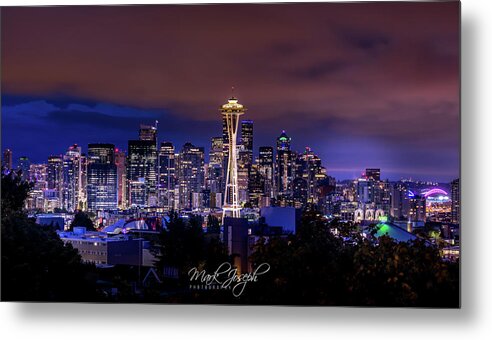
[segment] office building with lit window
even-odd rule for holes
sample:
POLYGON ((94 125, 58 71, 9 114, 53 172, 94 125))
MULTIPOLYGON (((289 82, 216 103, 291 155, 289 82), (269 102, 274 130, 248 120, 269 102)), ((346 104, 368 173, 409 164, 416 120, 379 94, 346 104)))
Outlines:
POLYGON ((252 166, 253 160, 253 120, 241 120, 241 140, 240 144, 243 146, 243 150, 244 156, 243 155, 244 160, 243 161, 248 168, 252 166))
POLYGON ((162 142, 159 149, 158 168, 158 194, 159 206, 164 208, 167 212, 174 208, 174 202, 176 179, 175 152, 175 146, 170 142, 162 142))
POLYGON ((274 156, 273 147, 267 146, 259 147, 258 170, 264 178, 264 188, 263 193, 265 197, 272 198, 274 193, 274 156))
POLYGON ((118 187, 117 168, 115 164, 115 148, 113 144, 89 144, 88 147, 87 185, 87 200, 88 210, 93 212, 97 211, 116 210, 118 207, 118 187))
POLYGON ((63 157, 63 180, 62 203, 62 208, 63 208, 70 212, 80 209, 80 206, 83 199, 83 192, 85 189, 82 182, 82 158, 81 147, 76 144, 69 147, 69 148, 63 157))
POLYGON ((292 196, 293 167, 294 155, 291 149, 291 139, 283 130, 281 134, 277 139, 276 160, 276 187, 275 187, 281 206, 288 205, 288 198, 292 196))
MULTIPOLYGON (((157 154, 156 145, 154 140, 130 140, 128 143, 127 170, 128 189, 127 192, 130 207, 142 207, 155 206, 157 203, 157 176, 156 172, 157 162, 157 154)), ((144 137, 149 135, 144 133, 144 137)))
POLYGON ((210 191, 212 196, 216 193, 223 193, 225 189, 224 186, 225 181, 224 176, 224 164, 223 141, 223 137, 212 137, 211 142, 211 146, 209 156, 209 161, 207 175, 207 187, 210 191))
POLYGON ((127 172, 126 156, 125 152, 116 148, 115 151, 115 163, 117 171, 118 191, 118 209, 126 209, 128 200, 127 195, 127 177, 126 170, 127 172))
POLYGON ((179 189, 179 209, 186 210, 190 210, 193 206, 192 201, 198 202, 200 198, 198 198, 205 186, 204 155, 204 147, 197 147, 190 143, 185 143, 179 154, 178 165, 178 174, 177 176, 179 189))

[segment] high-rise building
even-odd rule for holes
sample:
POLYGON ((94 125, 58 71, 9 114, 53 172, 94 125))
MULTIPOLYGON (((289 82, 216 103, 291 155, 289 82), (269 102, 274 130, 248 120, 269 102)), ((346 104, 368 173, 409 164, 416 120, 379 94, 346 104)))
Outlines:
MULTIPOLYGON (((157 204, 157 153, 156 145, 154 140, 130 140, 128 143, 127 170, 128 189, 127 193, 130 207, 141 207, 156 206, 157 204)), ((144 137, 149 135, 143 134, 144 137)))
POLYGON ((81 174, 80 179, 81 183, 80 186, 79 209, 83 210, 87 210, 87 176, 88 162, 89 164, 88 158, 85 154, 81 154, 81 160, 80 158, 81 168, 81 174))
POLYGON ((128 201, 127 192, 127 176, 126 172, 127 168, 126 159, 126 155, 124 151, 116 148, 115 151, 115 163, 117 171, 118 187, 118 209, 126 209, 128 201))
POLYGON ((26 206, 28 210, 34 209, 43 211, 45 207, 44 204, 44 194, 47 189, 47 164, 31 164, 29 174, 29 181, 34 185, 29 192, 26 202, 26 206))
POLYGON ((251 120, 242 120, 241 123, 241 143, 247 151, 253 152, 253 121, 251 120))
POLYGON ((292 187, 293 203, 294 207, 297 208, 301 208, 305 206, 308 202, 308 196, 309 186, 307 180, 302 177, 296 177, 293 181, 292 187))
POLYGON ((30 176, 29 174, 31 162, 27 156, 21 156, 18 161, 18 170, 22 171, 21 172, 21 176, 22 180, 27 181, 29 180, 30 176))
POLYGON ((48 156, 47 173, 47 188, 44 192, 45 205, 44 208, 45 211, 52 211, 56 208, 62 208, 63 186, 63 160, 61 156, 48 156))
POLYGON ((264 195, 265 183, 265 178, 260 171, 260 167, 259 164, 253 164, 250 170, 248 186, 249 202, 254 207, 261 207, 261 199, 264 195))
MULTIPOLYGON (((312 203, 316 204, 318 201, 318 183, 323 180, 326 176, 324 169, 321 163, 321 159, 308 147, 306 147, 304 152, 298 155, 296 162, 296 166, 295 177, 304 179, 306 186, 306 203, 312 203)), ((298 182, 297 185, 298 188, 304 184, 298 182)))
POLYGON ((205 186, 204 155, 204 147, 197 147, 190 143, 185 143, 179 154, 178 163, 178 173, 179 197, 179 203, 178 205, 180 209, 188 210, 193 208, 193 202, 199 202, 198 198, 205 186))
POLYGON ((115 164, 115 148, 113 144, 88 144, 88 151, 87 180, 87 202, 88 210, 93 212, 97 211, 116 210, 118 207, 118 185, 117 168, 115 164))
POLYGON ((175 151, 174 145, 170 142, 162 142, 159 149, 158 170, 158 188, 159 206, 163 207, 167 211, 174 209, 174 200, 176 180, 175 151))
POLYGON ((247 167, 250 168, 253 162, 253 120, 241 120, 241 145, 243 146, 244 158, 244 162, 247 167))
POLYGON ((451 182, 451 199, 452 203, 451 210, 451 217, 452 223, 460 224, 460 180, 456 179, 451 182))
POLYGON ((376 209, 380 209, 384 211, 385 215, 390 215, 391 205, 391 187, 390 183, 386 180, 387 181, 382 181, 378 180, 380 181, 375 181, 374 190, 374 201, 376 209))
POLYGON ((12 151, 9 149, 5 149, 3 153, 3 157, 2 166, 7 169, 10 170, 12 169, 12 151))
POLYGON ((373 203, 374 201, 374 191, 375 181, 367 179, 364 177, 356 180, 357 197, 357 201, 361 204, 373 203))
POLYGON ((391 192, 391 204, 390 215, 394 218, 398 220, 403 220, 407 218, 409 213, 410 207, 410 196, 414 196, 414 194, 408 190, 407 184, 403 182, 397 182, 392 185, 391 192))
POLYGON ((44 190, 48 188, 48 184, 47 180, 48 174, 47 164, 41 164, 43 163, 39 164, 31 164, 29 173, 30 175, 29 181, 33 183, 35 189, 37 189, 44 190))
POLYGON ((425 196, 415 195, 411 197, 410 196, 409 203, 410 207, 408 216, 408 220, 411 222, 415 222, 419 221, 421 222, 425 222, 426 218, 426 200, 425 196))
POLYGON ((146 141, 153 141, 157 146, 157 120, 155 126, 146 125, 142 124, 140 125, 139 136, 139 140, 146 141))
POLYGON ((226 104, 223 104, 220 109, 223 119, 226 123, 227 139, 228 150, 226 179, 223 210, 223 217, 229 216, 235 218, 239 218, 241 207, 239 203, 238 169, 237 158, 237 135, 240 116, 245 113, 246 109, 243 105, 239 103, 237 98, 231 97, 226 104))
POLYGON ((277 193, 281 200, 292 195, 293 167, 293 159, 294 161, 293 153, 291 150, 291 138, 287 136, 286 132, 282 131, 281 135, 277 139, 276 172, 276 189, 277 193))
POLYGON ((223 142, 223 137, 212 137, 211 142, 211 147, 209 155, 209 163, 207 175, 207 188, 211 190, 211 195, 213 196, 214 193, 224 193, 224 165, 223 142))
POLYGON ((227 121, 226 116, 222 116, 222 130, 223 148, 224 156, 227 156, 228 154, 229 141, 228 132, 227 121))
POLYGON ((63 186, 63 161, 61 156, 48 156, 47 179, 47 183, 48 189, 52 189, 56 191, 61 195, 62 190, 63 186))
POLYGON ((115 164, 115 147, 113 144, 101 143, 93 143, 88 145, 88 164, 115 164))
POLYGON ((82 159, 81 147, 76 144, 69 147, 69 148, 63 157, 63 183, 62 206, 65 209, 70 212, 80 209, 81 201, 83 197, 82 174, 82 166, 81 157, 82 159))
POLYGON ((274 158, 273 147, 267 146, 263 146, 259 148, 258 169, 260 173, 264 178, 264 189, 263 193, 265 197, 273 198, 274 189, 274 158))
MULTIPOLYGON (((251 167, 249 164, 249 158, 247 155, 245 159, 241 159, 241 155, 238 160, 237 167, 238 199, 239 205, 243 206, 242 205, 249 201, 249 189, 250 171, 251 167)), ((246 156, 246 153, 242 154, 246 156)))
POLYGON ((366 168, 365 175, 366 179, 376 181, 380 181, 380 176, 381 172, 379 168, 366 168))

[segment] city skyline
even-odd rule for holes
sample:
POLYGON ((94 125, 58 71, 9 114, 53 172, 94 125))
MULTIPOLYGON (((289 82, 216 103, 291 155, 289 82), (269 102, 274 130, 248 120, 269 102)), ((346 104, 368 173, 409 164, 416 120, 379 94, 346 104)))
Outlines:
POLYGON ((459 53, 458 5, 452 3, 376 4, 339 5, 335 4, 276 5, 176 6, 143 6, 56 8, 10 8, 2 10, 2 35, 2 147, 13 149, 15 162, 20 156, 28 156, 33 163, 45 162, 49 154, 63 154, 69 145, 76 143, 84 148, 91 143, 112 143, 124 150, 128 139, 136 139, 139 124, 159 121, 159 142, 171 141, 178 149, 187 142, 204 147, 208 158, 210 138, 221 134, 219 106, 230 93, 230 85, 237 88, 235 94, 249 109, 247 117, 255 122, 254 152, 257 156, 259 146, 275 146, 275 140, 284 129, 292 139, 292 150, 302 151, 308 145, 321 158, 328 174, 340 180, 357 178, 365 168, 382 168, 384 178, 395 180, 402 178, 450 182, 459 176, 459 53), (227 32, 219 28, 232 18, 246 22, 227 32), (111 25, 104 23, 109 11, 114 19, 111 25), (408 25, 418 19, 419 26, 409 31, 408 25), (84 26, 86 17, 92 18, 90 27, 84 26), (196 28, 204 26, 210 29, 198 32, 196 28))
POLYGON ((315 306, 419 307, 461 308, 460 284, 462 204, 460 170, 460 3, 455 1, 427 2, 357 2, 266 4, 156 5, 1 8, 2 212, 2 301, 103 302, 315 306))
MULTIPOLYGON (((58 153, 54 152, 48 154, 46 157, 32 158, 28 154, 16 155, 14 149, 5 147, 2 151, 2 155, 8 150, 12 156, 12 169, 22 169, 22 160, 25 159, 32 165, 48 165, 48 160, 52 157, 62 157, 71 147, 76 146, 80 147, 82 155, 88 156, 91 144, 110 144, 114 146, 116 152, 121 152, 128 156, 128 142, 132 140, 138 140, 138 129, 136 126, 134 135, 137 137, 128 139, 122 146, 111 141, 90 141, 85 144, 76 143, 72 143, 68 145, 58 153)), ((204 149, 204 155, 205 163, 210 164, 210 157, 213 152, 210 146, 214 138, 219 138, 218 134, 209 138, 209 143, 202 146, 193 142, 192 140, 188 140, 180 145, 171 140, 157 139, 157 150, 163 144, 170 144, 174 147, 176 156, 181 149, 190 143, 195 146, 204 149)), ((460 176, 458 175, 449 181, 439 181, 434 178, 420 178, 413 176, 394 178, 384 175, 387 171, 382 167, 382 173, 381 178, 385 180, 395 181, 406 180, 440 183, 448 184, 460 176)), ((365 176, 365 170, 375 168, 368 166, 364 166, 359 169, 353 169, 353 177, 340 178, 328 172, 327 168, 327 174, 333 177, 338 181, 354 180, 365 176)), ((287 132, 283 129, 273 140, 274 142, 269 145, 259 145, 254 147, 253 152, 253 162, 257 162, 259 155, 259 149, 269 147, 275 150, 275 143, 278 137, 287 132)), ((303 148, 295 149, 293 146, 291 150, 300 156, 307 148, 316 155, 319 156, 317 150, 313 150, 309 145, 303 148)), ((320 156, 323 167, 326 168, 326 163, 320 156)), ((151 126, 143 123, 138 126, 151 126)), ((237 137, 240 138, 240 132, 237 137)), ((239 146, 243 145, 238 142, 239 146)), ((159 135, 157 129, 157 136, 159 135)), ((276 154, 274 150, 274 157, 276 154)), ((291 143, 294 145, 297 143, 291 143)), ((332 171, 335 173, 338 171, 332 171)))

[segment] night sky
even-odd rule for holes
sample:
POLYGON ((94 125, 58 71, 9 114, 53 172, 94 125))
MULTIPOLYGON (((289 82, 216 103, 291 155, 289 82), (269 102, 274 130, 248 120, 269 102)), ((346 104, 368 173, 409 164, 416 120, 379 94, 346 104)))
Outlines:
POLYGON ((300 150, 309 145, 320 157, 329 174, 339 179, 355 178, 367 167, 380 167, 384 178, 394 179, 407 178, 446 181, 459 177, 459 2, 423 3, 400 3, 263 5, 127 6, 1 8, 2 149, 11 148, 15 158, 26 154, 33 162, 46 162, 48 155, 63 153, 71 144, 79 143, 85 151, 89 142, 110 142, 125 150, 129 139, 138 139, 139 124, 159 121, 159 141, 172 141, 179 149, 187 141, 209 149, 211 136, 221 136, 221 118, 218 108, 231 94, 231 86, 235 87, 234 95, 249 109, 243 119, 253 119, 255 131, 254 147, 275 144, 275 139, 284 129, 292 139, 293 149, 300 150))

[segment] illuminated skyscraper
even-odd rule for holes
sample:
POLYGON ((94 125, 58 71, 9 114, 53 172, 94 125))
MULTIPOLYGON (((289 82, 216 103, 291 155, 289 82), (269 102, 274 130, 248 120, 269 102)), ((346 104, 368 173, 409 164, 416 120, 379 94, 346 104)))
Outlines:
POLYGON ((212 137, 211 142, 211 147, 209 155, 209 163, 207 181, 207 187, 210 191, 212 196, 217 193, 224 193, 224 169, 223 164, 224 160, 223 149, 223 137, 212 137))
POLYGON ((47 183, 48 189, 52 189, 60 193, 61 193, 63 184, 63 159, 59 156, 50 156, 48 158, 47 179, 47 183))
POLYGON ((31 164, 29 174, 29 181, 33 183, 33 188, 29 191, 26 203, 27 209, 37 209, 44 210, 44 193, 47 188, 47 164, 31 164))
POLYGON ((409 213, 410 207, 410 197, 413 197, 414 195, 408 188, 407 184, 403 182, 397 182, 392 185, 391 191, 391 204, 390 215, 396 219, 402 220, 407 218, 409 213))
POLYGON ((159 206, 165 208, 166 211, 171 211, 174 207, 174 201, 176 176, 175 157, 175 150, 174 145, 170 142, 162 142, 159 150, 158 171, 158 188, 159 206))
POLYGON ((261 199, 264 195, 265 183, 265 177, 261 173, 259 164, 253 164, 250 170, 248 185, 249 200, 250 204, 254 207, 261 207, 261 199))
POLYGON ((226 104, 223 104, 220 109, 222 115, 226 122, 228 149, 228 160, 226 176, 226 184, 224 197, 223 214, 223 218, 229 215, 234 218, 239 218, 241 207, 239 203, 238 173, 237 156, 237 134, 240 116, 245 113, 246 109, 242 104, 238 103, 238 99, 231 97, 226 104))
POLYGON ((363 177, 356 180, 357 200, 360 204, 364 204, 373 203, 374 201, 374 193, 375 181, 367 179, 366 177, 363 177))
POLYGON ((115 148, 113 144, 88 144, 87 187, 87 203, 89 211, 110 210, 116 210, 118 207, 118 186, 117 169, 115 163, 115 148))
POLYGON ((228 158, 229 146, 228 127, 227 123, 227 119, 225 115, 223 115, 222 118, 222 129, 223 149, 223 154, 224 158, 228 158))
POLYGON ((152 140, 129 140, 128 145, 127 172, 129 205, 133 207, 142 207, 155 206, 157 203, 157 177, 156 173, 157 157, 156 143, 152 140))
MULTIPOLYGON (((306 184, 306 203, 318 203, 318 184, 326 177, 325 170, 321 164, 321 159, 308 147, 306 147, 304 152, 298 155, 296 162, 296 171, 295 178, 302 178, 306 184)), ((297 187, 297 196, 301 198, 300 192, 302 192, 302 182, 297 181, 296 185, 293 187, 297 187)))
POLYGON ((253 162, 253 120, 241 120, 241 143, 243 147, 244 156, 244 162, 247 167, 250 168, 253 162))
MULTIPOLYGON (((420 221, 425 222, 426 220, 426 200, 425 196, 415 195, 411 197, 410 196, 409 203, 410 207, 408 217, 409 222, 415 222, 420 221)), ((411 230, 406 229, 409 231, 411 230)))
POLYGON ((127 180, 128 184, 127 189, 128 205, 132 207, 142 207, 157 206, 158 202, 157 185, 158 178, 157 173, 158 163, 157 140, 157 120, 154 126, 144 125, 140 125, 139 136, 139 140, 132 140, 128 141, 127 172, 127 180))
POLYGON ((293 202, 293 206, 296 208, 303 208, 308 202, 308 185, 307 180, 302 177, 296 177, 293 181, 292 188, 293 202))
POLYGON ((460 180, 456 179, 451 182, 451 198, 452 202, 451 213, 452 223, 460 224, 460 180))
POLYGON ((277 138, 276 173, 276 189, 280 205, 289 205, 286 203, 292 195, 293 167, 294 160, 293 153, 291 150, 291 138, 287 136, 285 131, 282 131, 282 134, 277 138))
POLYGON ((56 208, 61 208, 62 204, 63 190, 63 161, 61 156, 48 156, 47 173, 47 189, 44 191, 45 205, 44 211, 51 211, 56 208))
POLYGON ((27 181, 29 180, 29 176, 30 166, 31 164, 29 159, 27 156, 23 156, 19 158, 18 165, 18 170, 22 171, 21 172, 21 176, 22 180, 27 181))
POLYGON ((118 209, 126 209, 128 201, 127 194, 127 185, 126 162, 126 155, 123 150, 115 149, 115 164, 117 169, 118 189, 118 209))
POLYGON ((69 148, 63 157, 63 183, 62 206, 65 209, 70 212, 80 209, 80 204, 83 198, 82 173, 82 166, 81 157, 82 159, 81 148, 76 144, 69 147, 69 148))
POLYGON ((114 164, 115 160, 115 148, 113 144, 98 143, 88 144, 88 164, 114 164))
POLYGON ((38 189, 43 190, 47 189, 47 164, 31 164, 30 167, 30 178, 29 180, 34 183, 34 188, 38 189))
POLYGON ((273 197, 274 181, 274 156, 273 147, 268 146, 264 146, 259 148, 258 169, 260 173, 264 178, 264 190, 263 192, 264 196, 271 198, 273 197))
POLYGON ((12 169, 12 151, 9 149, 5 149, 3 153, 3 157, 2 166, 10 170, 12 169))
POLYGON ((192 209, 193 205, 193 201, 197 202, 202 192, 205 188, 204 157, 204 147, 197 147, 190 143, 185 143, 179 155, 178 168, 179 200, 179 208, 187 210, 192 209))
POLYGON ((157 122, 158 124, 157 120, 155 126, 145 125, 144 124, 140 125, 139 136, 139 140, 146 141, 153 141, 157 146, 157 122))

